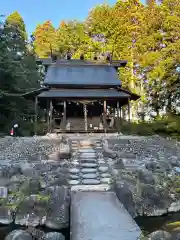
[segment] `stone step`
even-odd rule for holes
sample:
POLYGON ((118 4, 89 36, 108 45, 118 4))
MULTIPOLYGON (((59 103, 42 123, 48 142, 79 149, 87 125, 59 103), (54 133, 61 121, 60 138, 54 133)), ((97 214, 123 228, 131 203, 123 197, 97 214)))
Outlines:
POLYGON ((100 176, 96 173, 85 173, 87 174, 83 174, 80 176, 84 179, 96 179, 100 176))
POLYGON ((98 167, 97 163, 82 163, 81 166, 83 168, 90 168, 88 169, 97 168, 98 167))
POLYGON ((71 187, 71 191, 74 192, 84 191, 82 192, 86 191, 99 191, 97 192, 104 191, 108 191, 110 190, 110 186, 107 184, 101 184, 97 185, 76 185, 71 187))
POLYGON ((95 150, 92 148, 82 148, 84 149, 79 149, 79 152, 82 153, 95 153, 95 150))
POLYGON ((83 179, 82 182, 82 184, 87 185, 96 185, 100 184, 100 180, 96 179, 83 179))
POLYGON ((85 174, 88 173, 94 173, 98 172, 97 168, 82 168, 81 171, 81 173, 85 174))
POLYGON ((85 159, 83 158, 78 161, 81 163, 97 163, 97 160, 96 159, 86 158, 85 159))

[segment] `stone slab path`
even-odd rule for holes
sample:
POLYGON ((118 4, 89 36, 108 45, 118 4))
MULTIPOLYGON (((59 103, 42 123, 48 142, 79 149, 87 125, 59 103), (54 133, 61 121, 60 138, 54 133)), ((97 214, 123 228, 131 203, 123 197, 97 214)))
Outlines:
POLYGON ((70 186, 81 185, 89 185, 89 186, 93 185, 110 184, 111 180, 111 176, 109 172, 109 169, 108 164, 103 157, 101 142, 101 140, 96 140, 92 141, 90 140, 86 141, 80 140, 73 140, 72 143, 73 156, 74 156, 71 160, 71 166, 69 170, 69 184, 70 186))
POLYGON ((138 239, 141 233, 140 229, 127 211, 117 198, 114 192, 72 192, 71 197, 71 240, 133 240, 138 239))

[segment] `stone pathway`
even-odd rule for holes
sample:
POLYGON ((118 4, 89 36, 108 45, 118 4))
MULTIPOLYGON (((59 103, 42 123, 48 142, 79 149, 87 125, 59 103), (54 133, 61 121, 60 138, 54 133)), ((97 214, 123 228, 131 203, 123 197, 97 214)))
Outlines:
POLYGON ((94 185, 109 184, 111 181, 111 176, 109 172, 109 169, 108 164, 103 157, 101 142, 101 140, 90 141, 90 140, 86 141, 78 140, 73 140, 72 143, 72 148, 74 156, 71 161, 71 166, 69 170, 69 184, 70 186, 79 185, 94 185))

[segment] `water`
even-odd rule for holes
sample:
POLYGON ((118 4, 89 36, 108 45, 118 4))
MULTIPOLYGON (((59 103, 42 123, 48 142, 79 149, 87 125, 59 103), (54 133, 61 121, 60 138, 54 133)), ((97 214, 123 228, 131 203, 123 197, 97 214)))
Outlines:
POLYGON ((148 217, 144 216, 140 217, 136 217, 135 220, 136 222, 145 234, 149 234, 157 230, 164 230, 170 232, 174 231, 173 230, 173 228, 168 227, 167 224, 175 222, 180 221, 180 212, 176 212, 178 213, 171 213, 160 216, 154 217, 148 217))

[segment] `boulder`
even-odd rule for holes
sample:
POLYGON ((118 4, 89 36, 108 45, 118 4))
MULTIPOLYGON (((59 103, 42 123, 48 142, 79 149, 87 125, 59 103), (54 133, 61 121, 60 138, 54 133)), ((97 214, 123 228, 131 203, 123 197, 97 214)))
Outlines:
POLYGON ((123 204, 127 210, 132 216, 133 217, 137 216, 136 215, 135 203, 134 202, 133 195, 128 184, 123 181, 116 181, 114 185, 114 189, 116 194, 118 198, 123 204))
POLYGON ((48 156, 49 159, 55 161, 59 161, 60 159, 60 153, 61 152, 57 151, 53 153, 48 156))
POLYGON ((156 231, 152 233, 148 236, 148 240, 171 240, 171 234, 165 231, 159 230, 157 231, 156 231))
POLYGON ((63 187, 55 186, 54 187, 50 187, 46 189, 45 188, 45 193, 49 195, 50 197, 50 202, 49 200, 47 215, 45 221, 45 225, 50 228, 54 229, 58 229, 67 228, 69 225, 69 192, 67 187, 63 187))
POLYGON ((115 152, 109 148, 108 141, 106 140, 104 140, 102 145, 103 147, 104 152, 103 153, 104 157, 113 158, 113 159, 116 158, 117 154, 118 156, 117 152, 115 152))
POLYGON ((137 211, 139 215, 156 216, 161 215, 167 213, 167 210, 170 205, 170 201, 171 201, 167 190, 165 189, 147 184, 142 183, 138 183, 137 186, 137 192, 135 197, 134 195, 134 198, 136 206, 137 211))
POLYGON ((114 163, 115 170, 116 169, 124 169, 124 164, 122 159, 121 158, 117 158, 114 163))
POLYGON ((140 182, 142 182, 146 184, 154 185, 155 184, 155 180, 152 174, 153 173, 147 170, 140 170, 138 171, 137 172, 137 177, 139 178, 140 182))
POLYGON ((48 234, 47 232, 44 238, 44 240, 65 240, 65 238, 61 233, 55 232, 49 232, 48 234))
POLYGON ((69 145, 68 144, 64 144, 62 145, 61 145, 60 149, 59 153, 60 151, 60 159, 69 159, 71 156, 71 149, 69 145))
POLYGON ((0 206, 0 223, 3 224, 9 224, 13 222, 13 217, 12 212, 8 208, 4 206, 0 206))
POLYGON ((20 203, 17 207, 15 223, 20 225, 31 226, 37 226, 43 224, 44 219, 47 214, 48 204, 49 199, 48 195, 40 194, 36 195, 31 195, 20 202, 20 203))
POLYGON ((25 195, 36 194, 40 191, 41 187, 40 180, 37 178, 29 178, 31 179, 26 179, 22 185, 20 189, 23 194, 25 195))
POLYGON ((6 236, 5 240, 33 240, 32 236, 27 232, 23 230, 15 230, 13 231, 9 234, 6 236))

